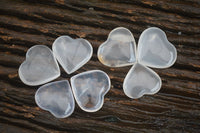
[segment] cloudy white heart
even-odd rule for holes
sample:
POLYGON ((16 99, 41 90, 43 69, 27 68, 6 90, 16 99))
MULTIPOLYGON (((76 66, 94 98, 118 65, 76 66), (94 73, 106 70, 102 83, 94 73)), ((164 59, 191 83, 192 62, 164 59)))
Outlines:
POLYGON ((147 66, 154 68, 167 68, 171 66, 175 63, 177 56, 177 52, 175 47, 168 41, 165 33, 161 29, 154 27, 149 28, 143 31, 139 39, 137 50, 135 40, 131 32, 127 29, 123 27, 118 27, 110 32, 109 36, 105 42, 101 44, 98 50, 98 57, 101 63, 107 66, 112 67, 120 67, 133 65, 124 80, 123 85, 123 89, 125 94, 129 97, 135 99, 139 98, 146 94, 153 94, 157 93, 160 89, 162 84, 159 75, 155 73, 152 69, 148 68, 147 66))
POLYGON ((66 72, 69 74, 73 73, 89 61, 92 56, 93 52, 93 49, 91 45, 87 40, 81 38, 75 39, 70 38, 72 37, 66 36, 59 36, 54 42, 52 48, 54 54, 58 61, 66 72))
MULTIPOLYGON (((35 95, 35 99, 36 103, 40 108, 48 111, 56 117, 59 118, 65 118, 69 116, 73 113, 75 105, 74 98, 82 110, 89 112, 95 112, 99 110, 103 106, 104 100, 104 95, 109 91, 110 87, 110 79, 108 75, 104 72, 100 70, 94 70, 81 73, 76 75, 71 78, 71 82, 72 88, 67 80, 51 82, 40 87, 37 91, 35 95)), ((67 73, 71 73, 75 71, 88 62, 92 55, 92 48, 91 44, 87 41, 83 39, 73 39, 67 36, 61 36, 54 41, 53 46, 53 53, 47 46, 41 45, 37 45, 30 48, 27 52, 26 56, 26 60, 20 65, 19 70, 19 74, 20 78, 25 84, 33 86, 43 84, 55 79, 60 75, 60 70, 56 58, 67 73)))
POLYGON ((60 118, 65 118, 69 116, 73 113, 75 105, 74 98, 81 109, 87 112, 95 112, 101 109, 103 105, 104 101, 104 97, 106 94, 110 89, 110 79, 108 75, 104 72, 99 70, 91 70, 93 71, 88 71, 78 74, 70 78, 72 88, 71 88, 69 83, 67 80, 51 82, 40 87, 35 94, 35 100, 37 104, 39 107, 52 113, 55 117, 60 118))
POLYGON ((92 46, 91 45, 87 40, 81 38, 75 39, 70 38, 72 37, 66 36, 59 36, 54 42, 52 47, 53 51, 53 53, 47 46, 41 45, 36 45, 30 48, 27 52, 26 56, 26 60, 20 65, 19 70, 19 76, 22 81, 23 82, 28 85, 34 86, 43 84, 53 80, 60 76, 60 70, 58 64, 56 60, 56 58, 63 68, 69 75, 80 68, 89 61, 92 56, 93 50, 92 46))
POLYGON ((46 83, 55 79, 60 76, 60 70, 57 62, 51 50, 47 46, 41 45, 35 45, 28 50, 26 54, 26 60, 20 65, 18 73, 19 73, 19 76, 22 82, 28 85, 33 86, 40 85, 46 83))
MULTIPOLYGON (((145 30, 141 35, 139 39, 138 47, 137 50, 135 40, 131 32, 127 28, 119 27, 110 32, 107 40, 98 48, 98 57, 101 63, 110 67, 120 67, 133 65, 126 77, 123 84, 124 93, 129 97, 134 99, 142 97, 145 94, 155 94, 161 89, 161 80, 158 74, 148 67, 159 68, 165 68, 169 67, 175 63, 177 55, 176 49, 167 39, 166 35, 161 29, 153 27, 145 30)), ((40 87, 35 95, 35 99, 38 106, 45 110, 50 111, 56 118, 65 118, 72 114, 74 109, 74 98, 81 109, 87 112, 93 112, 97 111, 102 107, 104 99, 104 95, 110 90, 110 79, 105 72, 98 70, 94 70, 81 73, 72 77, 71 80, 72 90, 67 80, 53 82, 40 87)), ((33 86, 34 85, 38 85, 46 83, 60 76, 60 70, 56 58, 66 72, 70 74, 77 70, 89 61, 92 55, 93 51, 91 44, 87 40, 79 38, 80 39, 73 39, 68 36, 61 36, 54 41, 53 46, 53 53, 48 47, 41 45, 37 45, 30 48, 27 52, 25 61, 19 66, 19 74, 20 78, 25 84, 33 86)))

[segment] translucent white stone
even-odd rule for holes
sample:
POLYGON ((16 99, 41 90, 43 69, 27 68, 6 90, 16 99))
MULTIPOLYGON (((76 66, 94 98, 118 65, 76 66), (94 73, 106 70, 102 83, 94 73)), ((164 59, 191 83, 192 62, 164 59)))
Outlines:
POLYGON ((160 89, 162 84, 159 75, 149 68, 140 64, 136 63, 129 71, 126 77, 125 78, 123 85, 123 89, 125 94, 129 97, 135 99, 142 97, 145 94, 153 94, 157 93, 160 89))
POLYGON ((80 107, 83 110, 87 112, 95 112, 99 110, 103 105, 104 101, 104 95, 109 91, 110 87, 110 79, 106 73, 102 71, 98 70, 91 70, 93 71, 89 71, 78 74, 74 76, 69 80, 71 80, 71 84, 74 96, 77 103, 80 107))
POLYGON ((138 62, 139 62, 144 65, 155 68, 166 68, 171 66, 175 63, 177 56, 176 48, 168 41, 165 33, 161 29, 154 27, 152 27, 145 30, 144 30, 139 39, 138 48, 138 62))
POLYGON ((58 81, 49 83, 42 86, 38 89, 35 95, 35 100, 37 105, 42 109, 48 111, 56 117, 59 118, 64 118, 69 116, 73 113, 75 105, 75 104, 71 88, 68 81, 66 80, 62 80, 64 81, 58 81))
POLYGON ((28 50, 26 54, 26 60, 20 65, 19 70, 19 76, 23 83, 33 86, 36 85, 40 85, 48 82, 60 76, 60 70, 57 62, 52 52, 47 46, 41 45, 35 45, 28 50))
POLYGON ((75 39, 70 38, 72 37, 66 36, 59 36, 54 42, 52 47, 53 51, 54 54, 58 61, 66 72, 69 74, 70 74, 77 70, 89 61, 92 55, 93 51, 93 49, 91 45, 87 40, 81 38, 75 39))
POLYGON ((136 49, 135 39, 134 38, 131 32, 127 29, 122 27, 118 27, 111 31, 109 35, 107 40, 103 44, 102 43, 98 49, 98 58, 102 64, 103 64, 110 67, 119 67, 132 65, 135 63, 136 59, 135 53, 136 49))

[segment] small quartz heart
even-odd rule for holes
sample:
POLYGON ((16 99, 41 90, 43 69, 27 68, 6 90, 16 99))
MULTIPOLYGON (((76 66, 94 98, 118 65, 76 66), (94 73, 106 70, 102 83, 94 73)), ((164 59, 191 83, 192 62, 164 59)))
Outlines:
POLYGON ((160 90, 162 82, 161 81, 160 77, 154 71, 147 67, 140 64, 136 63, 129 71, 126 77, 125 78, 123 85, 123 89, 125 94, 129 97, 135 99, 142 97, 145 94, 154 94, 158 92, 160 90))
POLYGON ((108 37, 107 41, 100 45, 100 46, 98 49, 98 58, 102 64, 103 64, 110 67, 120 67, 132 65, 135 63, 136 59, 135 53, 136 49, 135 39, 134 38, 131 32, 127 29, 122 27, 118 27, 111 31, 108 37))
POLYGON ((48 82, 60 76, 60 70, 57 62, 52 52, 48 47, 41 45, 35 45, 28 50, 26 54, 26 60, 20 65, 19 70, 19 76, 22 81, 23 82, 28 85, 34 86, 35 85, 40 85, 48 82))
POLYGON ((83 110, 87 112, 95 112, 99 110, 103 105, 104 101, 104 95, 109 91, 110 87, 110 79, 106 73, 102 71, 98 70, 91 70, 93 71, 89 71, 78 74, 74 76, 69 80, 71 80, 71 84, 74 96, 77 103, 80 107, 83 110))
POLYGON ((72 92, 68 81, 66 80, 62 80, 64 81, 58 81, 49 83, 42 86, 38 89, 35 95, 35 99, 36 103, 41 109, 51 112, 55 117, 60 118, 64 118, 69 116, 73 113, 75 106, 75 104, 72 92))
POLYGON ((177 56, 177 52, 175 47, 168 41, 165 32, 160 29, 155 27, 151 27, 151 28, 146 29, 141 35, 139 39, 138 48, 138 62, 144 65, 155 68, 166 68, 171 66, 175 63, 177 56))
POLYGON ((87 40, 81 38, 75 39, 70 38, 72 37, 66 36, 62 36, 58 38, 54 41, 52 48, 53 50, 53 52, 58 61, 66 72, 69 74, 70 74, 77 70, 89 61, 92 55, 93 51, 93 49, 91 45, 87 40))

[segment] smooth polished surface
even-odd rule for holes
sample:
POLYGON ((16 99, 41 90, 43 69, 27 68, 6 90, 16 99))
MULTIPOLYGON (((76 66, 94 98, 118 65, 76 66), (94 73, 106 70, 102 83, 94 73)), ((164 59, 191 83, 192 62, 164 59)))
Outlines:
POLYGON ((95 112, 99 110, 103 105, 104 101, 104 96, 110 89, 110 79, 106 73, 102 71, 98 70, 91 70, 93 71, 89 71, 81 73, 76 75, 71 78, 71 84, 74 96, 77 103, 80 107, 83 110, 87 112, 95 112))
POLYGON ((122 27, 118 27, 111 31, 107 39, 98 49, 98 58, 102 64, 103 64, 110 67, 119 67, 133 65, 136 60, 135 54, 136 48, 135 40, 131 32, 127 29, 122 27))
POLYGON ((19 73, 19 76, 23 83, 33 86, 36 85, 40 85, 48 82, 60 76, 60 70, 57 62, 52 52, 47 46, 41 45, 35 45, 28 50, 26 54, 26 60, 20 65, 18 73, 19 73))
POLYGON ((160 90, 161 86, 161 80, 159 76, 152 70, 151 69, 140 64, 136 63, 129 71, 127 75, 124 80, 123 87, 124 93, 129 97, 135 99, 142 97, 145 94, 154 94, 158 92, 160 90))
POLYGON ((48 111, 52 113, 55 117, 60 118, 64 118, 69 116, 73 113, 75 105, 75 104, 72 92, 68 81, 66 80, 62 80, 64 81, 58 81, 49 83, 40 87, 37 91, 35 95, 35 100, 37 104, 40 108, 48 111))
POLYGON ((145 30, 144 30, 139 39, 138 48, 138 61, 142 64, 150 67, 157 68, 166 68, 171 66, 175 63, 177 56, 176 48, 168 41, 165 33, 160 29, 155 27, 152 27, 145 30))
POLYGON ((75 39, 70 38, 72 37, 66 36, 59 36, 54 42, 52 47, 53 51, 54 54, 58 61, 66 72, 69 74, 70 74, 77 70, 89 61, 92 55, 93 51, 93 49, 91 45, 87 40, 81 38, 75 39))

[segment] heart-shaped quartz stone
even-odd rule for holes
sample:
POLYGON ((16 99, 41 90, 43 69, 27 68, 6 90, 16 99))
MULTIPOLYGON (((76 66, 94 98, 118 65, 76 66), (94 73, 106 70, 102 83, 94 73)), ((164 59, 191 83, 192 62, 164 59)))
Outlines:
POLYGON ((35 95, 35 100, 37 105, 42 109, 48 111, 58 118, 64 118, 69 116, 73 113, 75 105, 75 104, 71 88, 68 81, 66 80, 62 80, 64 81, 58 81, 49 83, 42 86, 38 89, 35 95))
POLYGON ((57 62, 52 52, 47 46, 41 45, 35 45, 28 50, 26 54, 26 60, 20 65, 19 70, 19 76, 22 81, 23 82, 28 85, 34 86, 35 85, 40 85, 48 82, 60 76, 60 70, 57 62))
POLYGON ((134 38, 131 32, 127 29, 122 27, 118 27, 111 31, 109 35, 107 40, 103 44, 102 43, 98 49, 98 58, 102 64, 103 64, 110 67, 120 67, 132 65, 135 63, 136 59, 135 53, 136 49, 135 39, 134 38))
POLYGON ((123 89, 125 94, 129 97, 135 99, 142 97, 145 94, 154 94, 158 92, 160 90, 161 86, 161 80, 160 78, 154 71, 147 67, 140 64, 136 63, 129 71, 126 77, 125 78, 123 85, 123 89))
POLYGON ((77 103, 79 105, 81 109, 87 112, 93 112, 97 111, 103 106, 104 100, 104 95, 109 91, 110 87, 110 79, 106 73, 102 71, 98 70, 91 70, 93 71, 89 71, 81 73, 76 75, 71 78, 71 84, 74 96, 77 103))
POLYGON ((53 51, 54 54, 58 61, 66 72, 69 74, 70 74, 77 70, 89 61, 92 55, 93 51, 93 49, 91 45, 87 40, 81 38, 75 39, 70 38, 72 37, 66 36, 59 36, 54 42, 52 47, 53 51))
POLYGON ((177 56, 176 48, 168 41, 165 32, 160 29, 155 27, 151 27, 151 28, 146 29, 141 35, 139 39, 138 48, 138 59, 139 63, 140 63, 147 66, 155 68, 165 68, 169 67, 175 63, 177 56))

